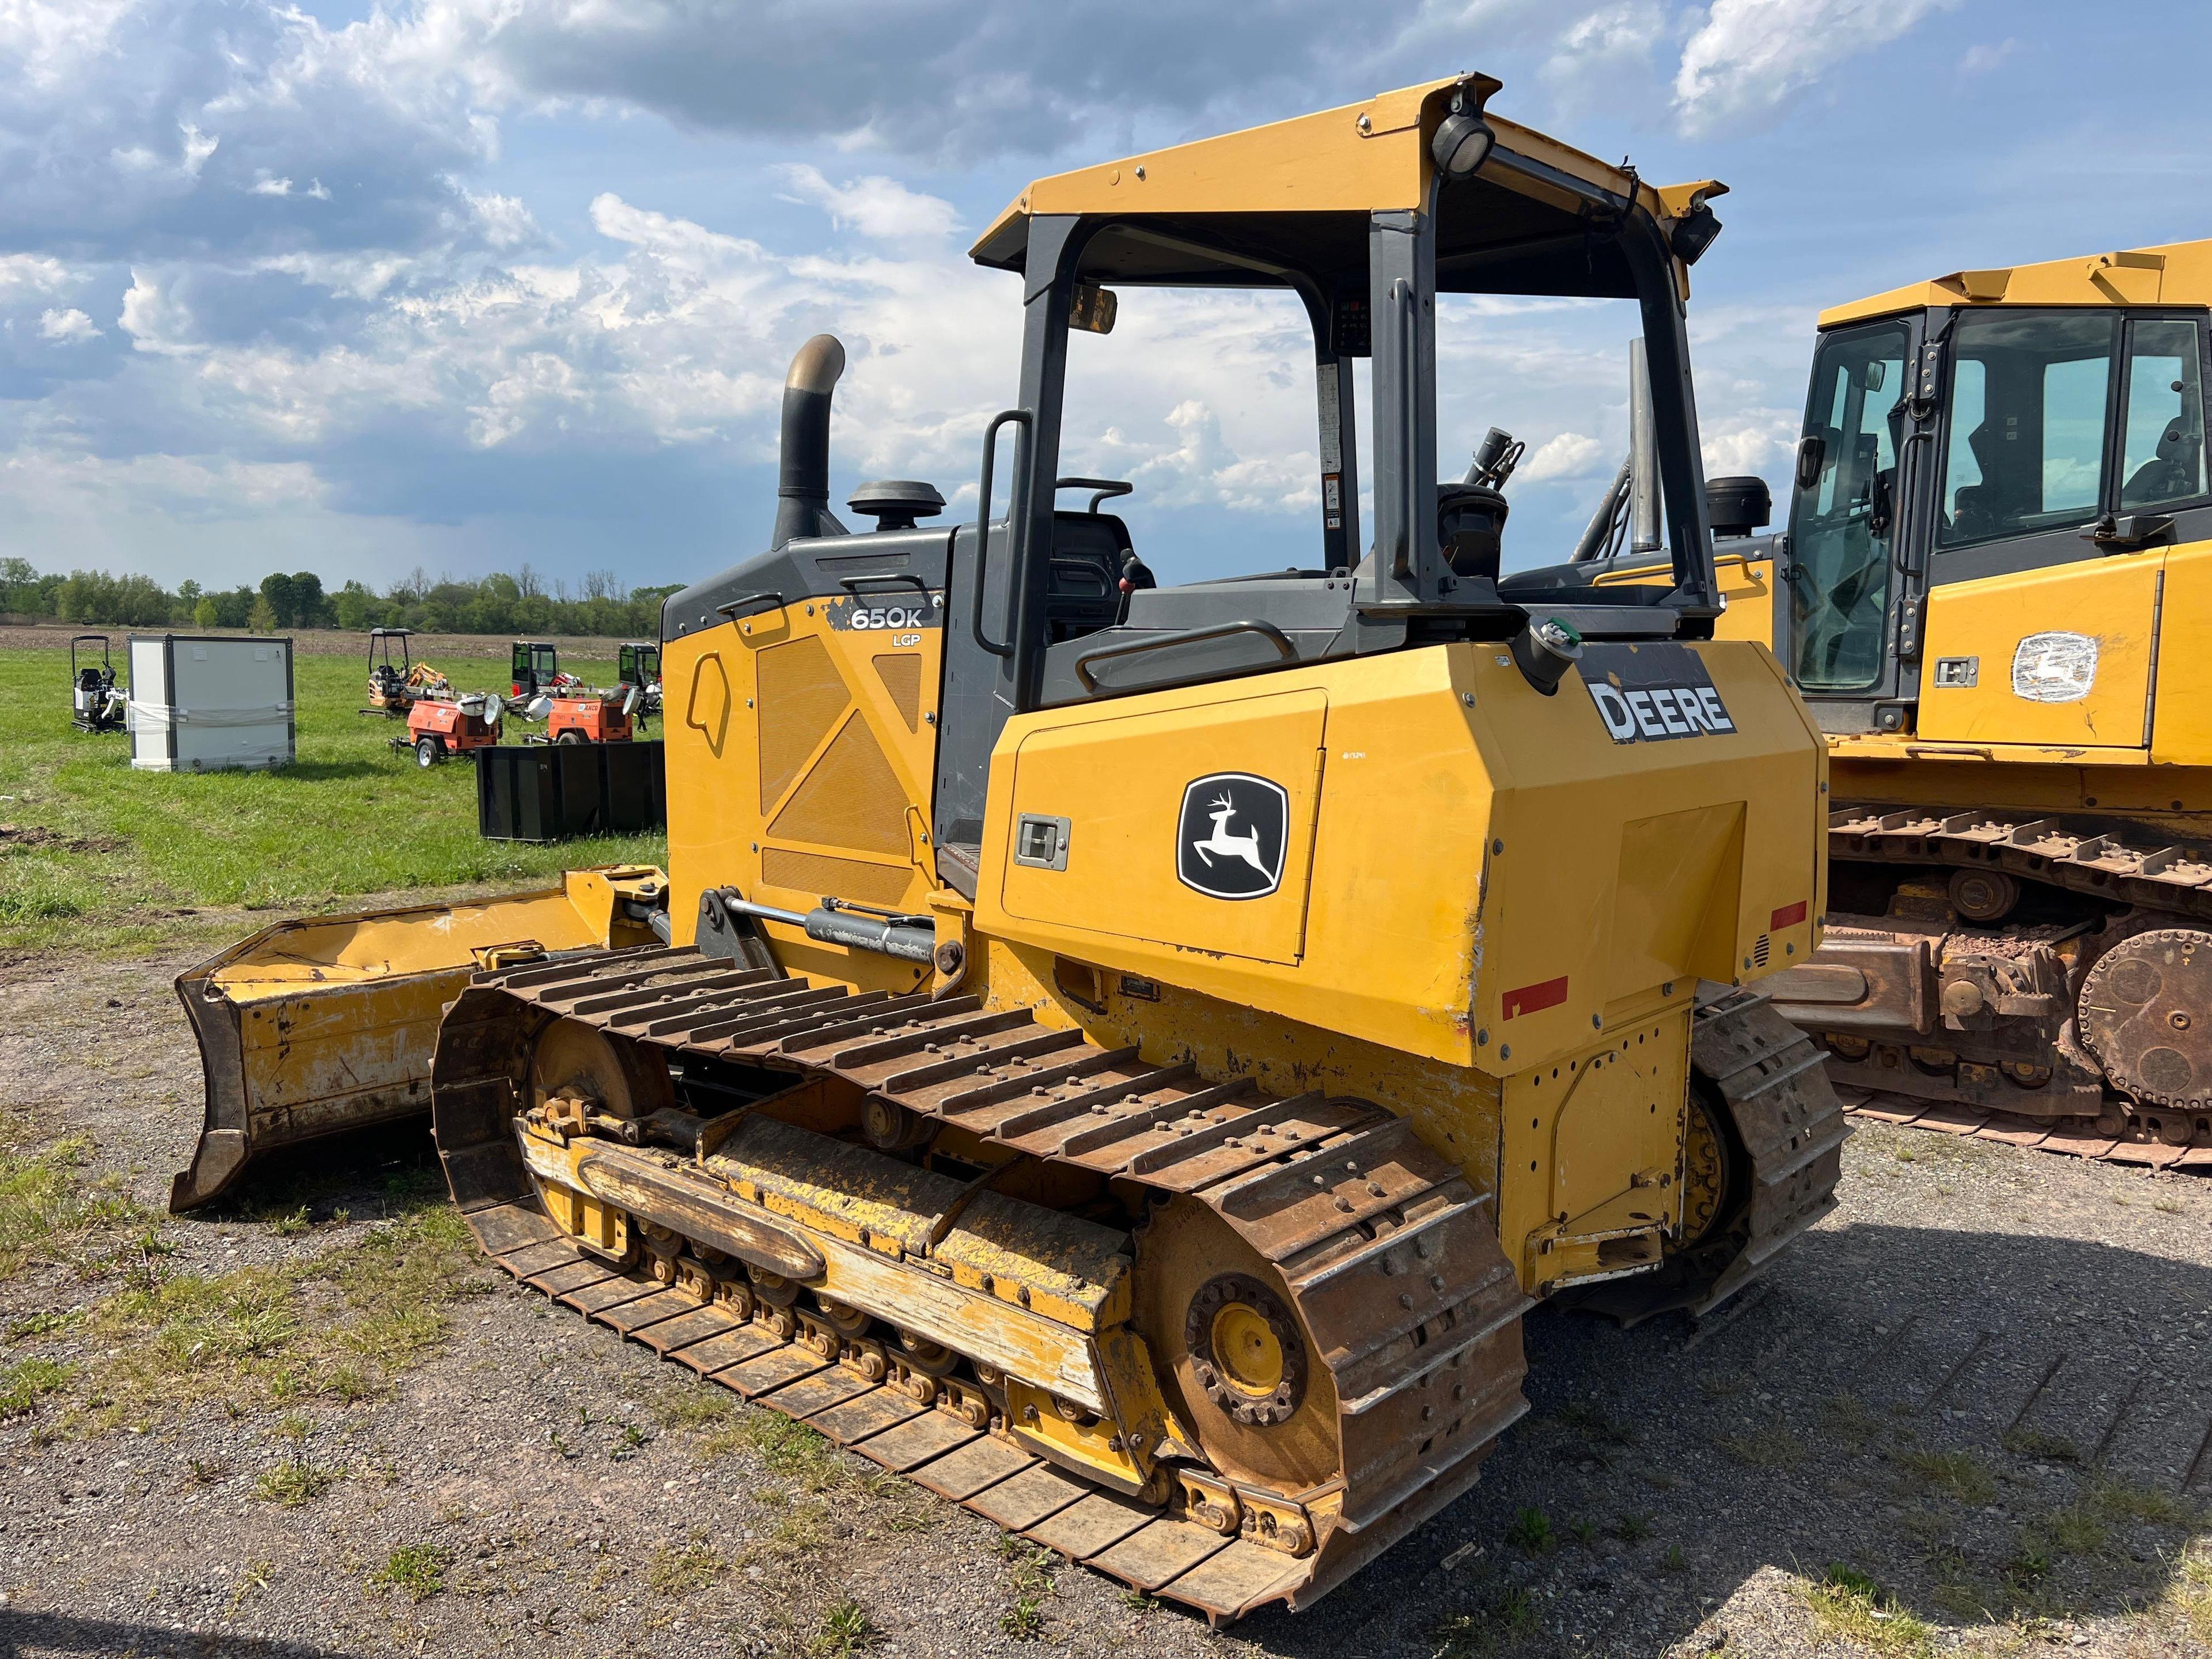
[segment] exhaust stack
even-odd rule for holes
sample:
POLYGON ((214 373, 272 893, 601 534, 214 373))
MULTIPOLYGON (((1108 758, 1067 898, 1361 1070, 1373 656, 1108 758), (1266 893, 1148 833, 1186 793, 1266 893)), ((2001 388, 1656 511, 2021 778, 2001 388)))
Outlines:
POLYGON ((781 416, 779 499, 771 550, 780 550, 794 538, 847 534, 847 529, 829 509, 829 432, 833 390, 847 361, 842 343, 833 335, 823 334, 811 337, 796 353, 787 374, 781 416))

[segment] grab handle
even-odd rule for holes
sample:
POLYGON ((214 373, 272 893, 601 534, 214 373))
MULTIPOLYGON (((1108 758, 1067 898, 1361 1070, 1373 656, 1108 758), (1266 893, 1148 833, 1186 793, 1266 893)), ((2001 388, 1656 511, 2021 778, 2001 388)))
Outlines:
POLYGON ((1096 693, 1100 686, 1089 665, 1249 632, 1265 637, 1285 661, 1297 661, 1299 654, 1296 646, 1276 625, 1261 620, 1248 619, 1211 625, 1097 649, 1077 656, 1073 666, 1087 693, 1096 693))
MULTIPOLYGON (((996 438, 1001 428, 1012 422, 1022 428, 1017 442, 1016 464, 1018 477, 1025 474, 1030 437, 1034 427, 1034 414, 1026 409, 1010 409, 994 417, 986 429, 979 485, 979 511, 970 624, 978 646, 995 656, 1010 659, 1015 654, 1012 643, 992 639, 985 628, 986 568, 990 532, 990 513, 994 486, 996 438)), ((1009 544, 1018 562, 1009 578, 1008 610, 1012 608, 1015 596, 1021 539, 1013 525, 1013 501, 1010 496, 1009 544)))

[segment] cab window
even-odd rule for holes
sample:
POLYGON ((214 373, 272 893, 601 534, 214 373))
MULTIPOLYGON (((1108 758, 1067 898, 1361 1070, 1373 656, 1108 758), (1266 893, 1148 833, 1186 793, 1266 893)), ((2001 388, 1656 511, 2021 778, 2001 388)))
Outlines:
POLYGON ((2194 319, 2143 319, 2131 324, 2127 359, 2126 408, 2118 510, 2130 512, 2174 506, 2205 495, 2205 441, 2202 375, 2203 352, 2201 323, 2194 319))
POLYGON ((1954 324, 1939 547, 1948 548, 2084 525, 2098 517, 2105 494, 2104 457, 2120 325, 2118 317, 2100 314, 1992 312, 1962 315, 1954 324))
POLYGON ((1791 562, 1790 616, 1793 673, 1808 690, 1862 691, 1875 685, 1883 670, 1894 514, 1893 498, 1911 336, 1903 323, 1881 323, 1824 335, 1815 362, 1790 523, 1791 562))

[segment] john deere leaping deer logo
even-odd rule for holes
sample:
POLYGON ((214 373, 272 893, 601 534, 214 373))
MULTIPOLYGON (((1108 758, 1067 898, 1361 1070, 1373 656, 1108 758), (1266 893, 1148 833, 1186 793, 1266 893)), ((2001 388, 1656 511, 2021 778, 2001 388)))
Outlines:
POLYGON ((1182 884, 1208 896, 1228 901, 1261 898, 1276 891, 1283 874, 1288 801, 1285 789, 1269 780, 1242 773, 1221 773, 1196 779, 1186 787, 1180 817, 1177 872, 1182 884))

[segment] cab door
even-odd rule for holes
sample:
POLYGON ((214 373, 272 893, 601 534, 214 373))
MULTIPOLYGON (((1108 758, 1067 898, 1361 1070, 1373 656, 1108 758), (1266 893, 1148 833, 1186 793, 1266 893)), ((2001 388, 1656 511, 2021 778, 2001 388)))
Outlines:
POLYGON ((1915 362, 1921 319, 1907 315, 1834 329, 1822 334, 1814 359, 1803 436, 1798 448, 1790 521, 1784 613, 1776 631, 1785 666, 1809 702, 1865 704, 1898 694, 1895 618, 1900 600, 1899 465, 1905 427, 1908 369, 1915 362))
POLYGON ((1953 330, 1917 731, 1930 740, 2138 750, 2149 746, 2166 556, 2187 510, 2205 501, 2204 331, 2201 318, 2113 312, 2004 309, 1960 315, 1953 330))

